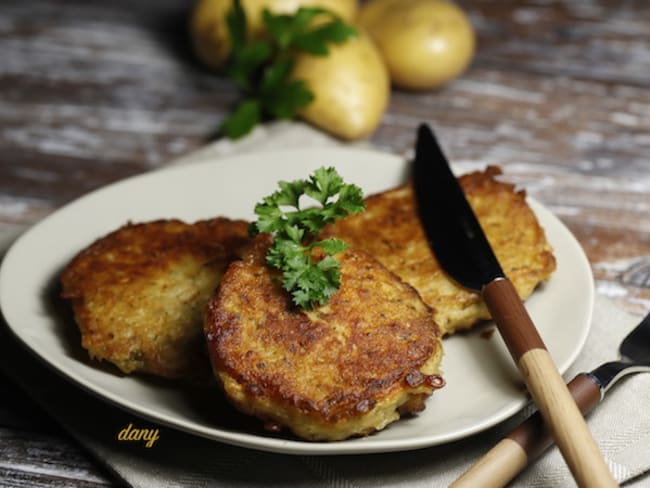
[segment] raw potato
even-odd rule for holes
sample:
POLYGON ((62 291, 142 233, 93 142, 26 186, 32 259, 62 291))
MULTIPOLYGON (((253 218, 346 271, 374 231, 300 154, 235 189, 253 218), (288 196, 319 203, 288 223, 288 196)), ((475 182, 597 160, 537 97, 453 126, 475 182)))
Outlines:
POLYGON ((358 21, 368 32, 378 46, 390 73, 391 81, 397 86, 408 89, 423 90, 435 88, 459 76, 468 66, 473 56, 475 48, 475 36, 474 31, 465 13, 458 6, 443 0, 371 0, 362 7, 358 21))
MULTIPOLYGON (((230 43, 226 20, 227 13, 232 7, 232 0, 198 0, 194 6, 190 21, 190 34, 195 53, 201 62, 213 69, 218 69, 223 65, 230 52, 230 43)), ((358 9, 356 0, 242 0, 242 5, 247 16, 249 32, 253 37, 259 37, 263 31, 262 11, 266 8, 275 13, 289 14, 295 12, 300 6, 325 8, 340 16, 345 22, 352 22, 357 14, 358 9)))
POLYGON ((388 103, 390 90, 390 82, 386 68, 376 47, 366 34, 359 30, 359 35, 340 45, 331 47, 329 56, 323 57, 301 54, 297 58, 293 73, 293 78, 305 80, 315 95, 315 99, 305 108, 299 112, 302 118, 323 129, 339 137, 346 139, 356 139, 368 136, 375 130, 388 103))

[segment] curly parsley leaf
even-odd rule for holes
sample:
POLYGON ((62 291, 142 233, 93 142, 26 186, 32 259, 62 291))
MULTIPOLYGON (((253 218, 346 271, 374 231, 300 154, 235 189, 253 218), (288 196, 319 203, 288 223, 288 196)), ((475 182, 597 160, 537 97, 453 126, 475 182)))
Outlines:
POLYGON ((248 36, 247 25, 247 17, 240 0, 234 0, 232 8, 226 15, 226 22, 228 29, 233 50, 239 50, 245 45, 248 36))
POLYGON ((222 123, 221 127, 227 138, 236 139, 248 133, 263 119, 293 119, 300 109, 308 105, 315 97, 305 80, 292 80, 291 76, 296 54, 302 52, 320 56, 328 56, 330 44, 340 44, 357 35, 357 31, 327 9, 302 7, 293 14, 274 14, 265 8, 263 12, 263 21, 268 36, 262 39, 250 39, 245 11, 240 0, 233 0, 233 5, 226 18, 232 49, 225 71, 243 92, 244 98, 238 107, 222 123))
POLYGON ((237 84, 240 89, 246 91, 251 89, 251 81, 256 75, 259 66, 267 62, 270 58, 272 54, 272 50, 268 43, 261 41, 254 41, 244 45, 238 51, 239 55, 229 64, 226 70, 226 74, 237 84))
POLYGON ((246 127, 251 127, 257 124, 261 118, 261 108, 258 100, 244 100, 237 108, 226 121, 222 124, 222 129, 227 136, 232 139, 238 138, 246 134, 246 127))
POLYGON ((254 206, 258 219, 249 226, 249 233, 253 236, 262 233, 273 233, 273 240, 266 257, 267 264, 281 271, 283 288, 291 294, 293 302, 298 306, 307 309, 326 303, 340 286, 340 265, 334 255, 348 248, 341 239, 333 238, 317 241, 318 235, 324 226, 348 215, 360 212, 365 208, 361 188, 352 184, 346 184, 334 168, 320 167, 307 180, 279 181, 279 189, 254 206), (305 207, 305 198, 310 203, 319 205, 305 207))

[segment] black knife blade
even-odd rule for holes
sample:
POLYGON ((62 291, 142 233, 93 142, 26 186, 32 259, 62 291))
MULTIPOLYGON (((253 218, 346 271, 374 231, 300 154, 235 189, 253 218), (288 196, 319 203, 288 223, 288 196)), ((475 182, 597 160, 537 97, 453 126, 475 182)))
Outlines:
POLYGON ((419 127, 416 148, 416 155, 413 170, 413 177, 417 207, 429 243, 448 275, 466 288, 478 291, 487 283, 505 276, 499 263, 487 240, 483 231, 445 157, 434 134, 425 124, 419 127), (435 191, 432 191, 432 182, 435 182, 435 191))

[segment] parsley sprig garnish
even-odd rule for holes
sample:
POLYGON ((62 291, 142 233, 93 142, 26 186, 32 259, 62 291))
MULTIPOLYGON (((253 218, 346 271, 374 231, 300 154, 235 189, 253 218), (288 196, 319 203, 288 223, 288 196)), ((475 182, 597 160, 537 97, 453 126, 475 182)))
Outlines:
POLYGON ((232 49, 226 65, 226 73, 243 92, 243 98, 232 114, 223 121, 221 127, 227 138, 236 139, 250 132, 254 126, 264 118, 283 119, 294 118, 298 110, 311 102, 315 96, 305 81, 290 79, 297 52, 304 52, 319 56, 328 56, 330 44, 342 43, 351 37, 357 35, 357 31, 327 9, 301 7, 293 15, 273 14, 267 8, 263 12, 263 21, 267 37, 260 39, 251 39, 248 32, 246 14, 239 0, 233 0, 233 6, 226 17, 232 49))
POLYGON ((301 308, 309 309, 327 302, 340 286, 340 265, 334 255, 346 249, 347 245, 341 239, 335 238, 317 240, 317 236, 324 226, 350 214, 361 212, 365 208, 361 188, 352 184, 346 184, 334 168, 320 167, 307 180, 279 181, 279 189, 254 207, 259 219, 251 224, 249 231, 252 236, 262 233, 272 233, 274 238, 266 257, 267 264, 281 271, 283 288, 291 294, 293 302, 301 308), (305 207, 303 195, 309 197, 308 202, 320 205, 305 207), (317 247, 321 252, 315 253, 317 247))

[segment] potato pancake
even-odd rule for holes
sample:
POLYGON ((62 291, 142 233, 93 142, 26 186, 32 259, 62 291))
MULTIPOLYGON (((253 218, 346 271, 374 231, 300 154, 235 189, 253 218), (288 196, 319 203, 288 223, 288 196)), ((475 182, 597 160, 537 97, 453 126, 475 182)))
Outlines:
MULTIPOLYGON (((340 237, 352 247, 366 251, 416 289, 424 300, 434 311, 434 319, 445 335, 470 327, 479 321, 490 318, 490 314, 478 293, 463 288, 444 273, 429 246, 418 217, 412 187, 407 185, 367 197, 365 212, 347 217, 324 229, 320 237, 340 237)), ((557 266, 544 232, 527 203, 525 191, 515 191, 514 185, 500 181, 494 178, 502 172, 498 167, 489 167, 484 171, 460 176, 459 181, 505 273, 512 282, 522 299, 528 297, 539 283, 547 279, 557 266)))
POLYGON ((216 218, 190 224, 177 220, 164 220, 135 224, 128 224, 98 240, 82 251, 70 262, 61 275, 62 296, 70 301, 81 335, 82 345, 93 359, 110 361, 124 373, 141 372, 171 378, 208 376, 210 372, 202 331, 203 310, 230 262, 240 257, 242 249, 249 241, 246 222, 216 218))
POLYGON ((213 368, 229 400, 241 411, 259 417, 269 425, 286 427, 299 437, 310 440, 339 440, 380 430, 404 414, 423 410, 426 397, 444 384, 438 370, 442 350, 439 332, 428 307, 413 288, 403 282, 376 260, 362 251, 348 250, 336 255, 341 263, 341 286, 327 304, 305 311, 293 305, 289 295, 281 286, 281 274, 266 265, 265 256, 271 241, 268 235, 260 235, 244 260, 232 263, 220 284, 217 294, 206 307, 205 332, 213 368))

